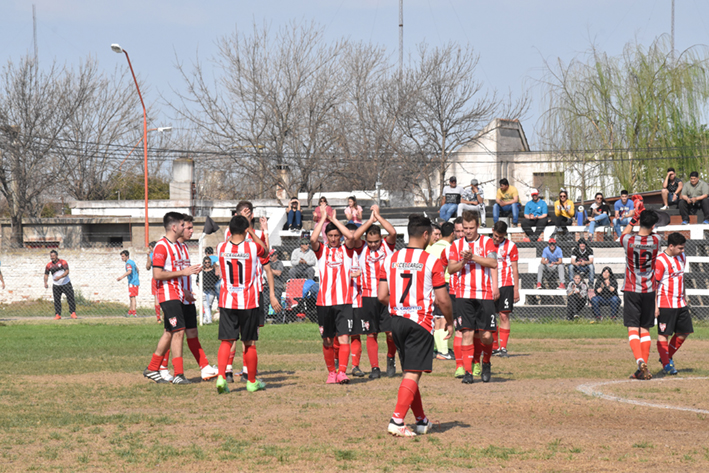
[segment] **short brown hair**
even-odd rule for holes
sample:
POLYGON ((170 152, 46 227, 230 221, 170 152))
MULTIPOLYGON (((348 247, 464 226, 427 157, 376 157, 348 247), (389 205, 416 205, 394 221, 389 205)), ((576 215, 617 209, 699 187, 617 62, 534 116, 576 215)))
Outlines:
POLYGON ((465 210, 462 215, 462 218, 464 222, 472 222, 474 221, 478 226, 479 224, 479 216, 478 212, 470 210, 465 210))

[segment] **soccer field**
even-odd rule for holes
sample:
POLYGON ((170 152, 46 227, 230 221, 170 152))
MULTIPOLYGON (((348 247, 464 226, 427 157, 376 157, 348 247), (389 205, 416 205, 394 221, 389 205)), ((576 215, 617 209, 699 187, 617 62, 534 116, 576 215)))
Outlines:
MULTIPOLYGON (((328 385, 317 326, 308 323, 265 327, 258 343, 260 376, 267 384, 267 390, 250 394, 237 379, 230 394, 218 395, 213 381, 187 385, 157 385, 141 376, 162 329, 150 319, 105 319, 0 321, 0 450, 0 471, 334 471, 440 471, 505 468, 514 471, 707 471, 709 467, 709 384, 706 354, 709 350, 709 327, 701 323, 674 358, 680 375, 645 382, 626 380, 635 369, 624 328, 616 324, 512 324, 509 359, 492 358, 492 383, 465 385, 453 378, 454 362, 434 360, 434 373, 422 377, 421 390, 427 415, 438 424, 432 433, 412 439, 393 438, 385 433, 401 378, 353 378, 349 385, 328 385), (586 395, 577 388, 582 386, 607 398, 586 395)), ((201 327, 200 338, 211 363, 216 364, 217 326, 201 327)), ((188 350, 184 357, 187 377, 197 381, 200 372, 188 350)), ((652 373, 659 371, 653 335, 652 373)), ((360 366, 369 372, 366 349, 360 366)), ((380 343, 380 363, 384 360, 385 343, 380 343)))

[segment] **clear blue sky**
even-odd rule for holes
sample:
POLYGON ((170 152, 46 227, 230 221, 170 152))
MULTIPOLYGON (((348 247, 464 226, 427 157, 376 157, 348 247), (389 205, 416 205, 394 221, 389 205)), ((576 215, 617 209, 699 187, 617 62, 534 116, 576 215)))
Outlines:
MULTIPOLYGON (((175 53, 184 61, 190 61, 198 51, 203 61, 216 52, 215 39, 234 31, 235 25, 246 29, 254 22, 266 22, 275 28, 293 19, 315 20, 326 28, 326 36, 331 40, 344 36, 353 40, 374 42, 386 46, 395 61, 398 56, 398 0, 273 0, 243 1, 127 0, 110 2, 97 0, 5 0, 0 3, 2 64, 32 52, 32 3, 37 6, 39 60, 45 65, 54 60, 60 63, 75 64, 88 55, 96 57, 103 68, 110 72, 118 63, 125 65, 125 60, 110 50, 110 44, 116 42, 129 51, 135 69, 149 87, 147 102, 157 101, 158 91, 171 98, 170 88, 183 87, 174 69, 175 53)), ((435 46, 451 41, 471 44, 480 55, 479 75, 488 87, 517 95, 532 88, 542 72, 543 61, 559 58, 566 62, 588 49, 591 42, 611 55, 619 54, 626 42, 634 40, 646 45, 659 35, 670 32, 671 0, 602 0, 588 1, 566 0, 523 1, 499 0, 404 0, 405 55, 423 40, 435 46)), ((676 49, 681 50, 696 44, 709 44, 709 2, 702 0, 676 0, 676 49)), ((535 136, 536 122, 543 105, 536 97, 523 124, 531 142, 535 136)), ((161 125, 169 125, 170 117, 164 116, 157 121, 161 125)))

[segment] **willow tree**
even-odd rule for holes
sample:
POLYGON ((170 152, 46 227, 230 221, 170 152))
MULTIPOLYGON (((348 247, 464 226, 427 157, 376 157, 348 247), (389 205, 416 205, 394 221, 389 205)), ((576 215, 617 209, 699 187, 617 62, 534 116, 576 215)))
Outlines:
POLYGON ((542 82, 548 107, 542 117, 542 145, 559 158, 560 168, 577 174, 580 180, 568 184, 581 190, 585 199, 589 188, 615 192, 623 188, 633 191, 658 190, 668 165, 677 168, 680 175, 706 168, 707 160, 702 155, 707 142, 707 133, 702 122, 706 116, 709 93, 709 77, 706 70, 709 53, 708 48, 695 46, 673 56, 667 37, 659 37, 647 48, 635 43, 626 45, 621 56, 611 57, 592 47, 584 58, 565 63, 546 64, 546 76, 542 82))

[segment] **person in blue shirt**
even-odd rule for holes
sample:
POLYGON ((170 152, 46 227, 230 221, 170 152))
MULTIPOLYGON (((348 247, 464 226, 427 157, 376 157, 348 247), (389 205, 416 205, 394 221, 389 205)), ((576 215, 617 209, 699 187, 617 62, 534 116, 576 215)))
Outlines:
POLYGON ((548 223, 548 207, 544 200, 540 199, 539 193, 537 189, 532 189, 530 195, 532 200, 527 202, 524 209, 524 219, 522 222, 522 228, 527 236, 522 240, 525 242, 534 242, 538 241, 539 236, 543 234, 544 230, 548 223), (533 232, 532 226, 537 227, 533 232))
POLYGON ((629 194, 627 190, 621 190, 620 199, 616 201, 614 205, 615 215, 613 222, 617 238, 620 238, 623 229, 627 226, 634 214, 634 206, 633 201, 629 199, 629 194))
POLYGON ((137 317, 136 306, 136 299, 138 295, 140 282, 138 268, 134 261, 129 258, 129 251, 123 250, 120 254, 122 260, 125 264, 126 272, 121 276, 117 278, 117 281, 128 277, 129 301, 129 306, 128 317, 137 317))
POLYGON ((565 274, 563 262, 563 254, 560 248, 556 246, 556 240, 553 238, 549 238, 548 245, 543 251, 541 262, 538 269, 537 285, 537 289, 541 289, 543 276, 548 273, 551 273, 556 270, 558 274, 559 284, 558 289, 565 289, 565 274))

